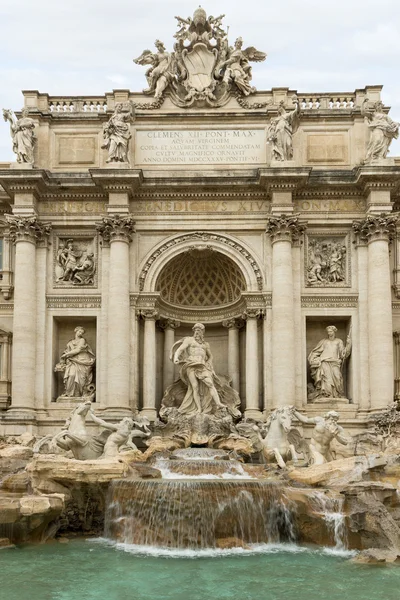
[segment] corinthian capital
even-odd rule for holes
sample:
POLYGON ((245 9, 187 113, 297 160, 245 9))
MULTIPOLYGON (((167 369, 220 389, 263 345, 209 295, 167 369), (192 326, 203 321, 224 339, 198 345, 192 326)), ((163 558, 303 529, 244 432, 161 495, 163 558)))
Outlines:
POLYGON ((180 321, 179 321, 172 319, 165 319, 160 321, 159 321, 158 325, 160 329, 164 331, 168 329, 175 330, 180 327, 180 321))
POLYGON ((399 216, 387 213, 382 213, 379 215, 368 215, 363 221, 353 221, 353 230, 359 237, 361 241, 366 241, 369 243, 378 240, 390 241, 395 234, 398 217, 399 216))
POLYGON ((298 215, 287 215, 283 214, 279 216, 270 216, 268 220, 266 231, 271 237, 272 243, 280 241, 286 241, 293 242, 298 240, 307 228, 307 222, 300 223, 298 215))
POLYGON ((159 317, 159 313, 156 309, 152 308, 148 308, 150 309, 142 309, 139 311, 139 315, 142 319, 147 320, 157 320, 159 317))
POLYGON ((13 242, 26 241, 35 244, 43 240, 50 234, 52 224, 39 221, 36 216, 23 217, 9 216, 7 214, 7 220, 9 224, 10 233, 10 237, 13 242))
POLYGON ((105 242, 120 241, 130 242, 132 238, 132 234, 136 230, 134 229, 135 221, 131 215, 123 216, 116 214, 116 215, 104 217, 101 222, 96 224, 96 229, 102 237, 105 242))

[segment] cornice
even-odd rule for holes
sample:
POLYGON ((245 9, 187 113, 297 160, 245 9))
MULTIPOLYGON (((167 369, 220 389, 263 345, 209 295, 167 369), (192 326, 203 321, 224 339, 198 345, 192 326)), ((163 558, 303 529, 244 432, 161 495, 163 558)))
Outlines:
POLYGON ((286 168, 278 167, 271 167, 266 169, 259 169, 259 184, 266 189, 267 193, 271 194, 274 191, 294 191, 307 185, 310 175, 312 171, 312 167, 290 167, 286 168))
POLYGON ((9 196, 14 200, 15 194, 33 194, 37 200, 49 184, 49 179, 47 171, 36 169, 29 170, 23 169, 13 169, 11 170, 0 170, 0 184, 9 196))
POLYGON ((94 183, 107 193, 126 193, 130 196, 134 195, 136 190, 142 185, 143 179, 143 173, 141 169, 89 169, 90 175, 94 183))
POLYGON ((236 189, 227 191, 216 190, 203 191, 205 190, 193 191, 193 188, 177 191, 163 188, 163 190, 153 190, 155 191, 140 190, 136 195, 134 200, 141 201, 145 200, 186 199, 208 199, 212 200, 216 198, 235 199, 260 199, 267 200, 265 190, 253 191, 240 190, 236 189))

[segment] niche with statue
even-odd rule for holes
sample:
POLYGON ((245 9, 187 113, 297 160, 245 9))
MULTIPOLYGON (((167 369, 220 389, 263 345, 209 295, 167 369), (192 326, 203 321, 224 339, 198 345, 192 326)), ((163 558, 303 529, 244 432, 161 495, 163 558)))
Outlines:
POLYGON ((348 404, 351 400, 352 379, 351 358, 352 346, 351 321, 350 317, 334 317, 321 320, 321 317, 307 317, 306 322, 307 385, 307 403, 324 404, 339 403, 348 404))
POLYGON ((54 321, 54 342, 53 351, 54 391, 53 397, 56 402, 62 402, 75 403, 87 400, 95 401, 96 383, 96 318, 86 318, 56 317, 54 321))

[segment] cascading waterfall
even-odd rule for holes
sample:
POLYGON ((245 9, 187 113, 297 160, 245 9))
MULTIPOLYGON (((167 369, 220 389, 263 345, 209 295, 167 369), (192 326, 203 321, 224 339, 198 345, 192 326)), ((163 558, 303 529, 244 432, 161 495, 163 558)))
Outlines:
POLYGON ((117 480, 110 486, 105 525, 105 536, 112 540, 129 544, 175 548, 205 549, 218 547, 218 540, 229 538, 237 541, 237 545, 245 544, 293 542, 295 538, 292 513, 284 498, 281 486, 267 481, 185 480, 117 480))
POLYGON ((347 535, 345 517, 343 510, 344 499, 340 497, 335 497, 335 498, 328 496, 322 492, 316 492, 313 493, 313 503, 316 510, 322 514, 328 529, 332 534, 335 544, 334 549, 340 551, 347 549, 347 535))

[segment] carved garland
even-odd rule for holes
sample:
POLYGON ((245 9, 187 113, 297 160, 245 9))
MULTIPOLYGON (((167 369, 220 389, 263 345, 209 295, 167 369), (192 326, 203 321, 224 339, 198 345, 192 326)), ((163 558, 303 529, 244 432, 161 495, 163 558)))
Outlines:
POLYGON ((139 276, 139 290, 143 291, 146 278, 151 266, 165 251, 174 246, 179 245, 190 240, 215 241, 231 247, 239 252, 244 256, 249 263, 255 274, 259 290, 263 290, 263 278, 260 269, 251 254, 242 246, 240 244, 221 235, 204 232, 194 232, 196 233, 187 234, 171 240, 165 243, 152 253, 146 262, 139 276))

